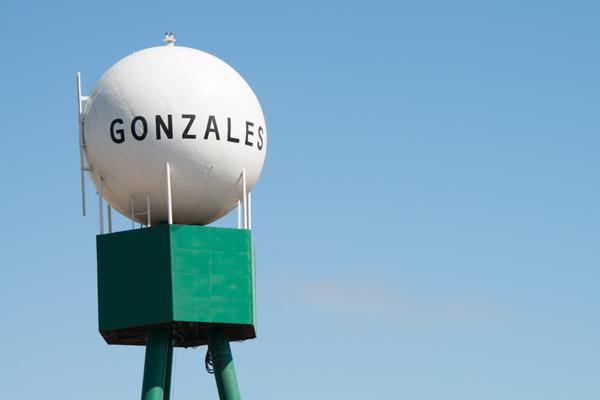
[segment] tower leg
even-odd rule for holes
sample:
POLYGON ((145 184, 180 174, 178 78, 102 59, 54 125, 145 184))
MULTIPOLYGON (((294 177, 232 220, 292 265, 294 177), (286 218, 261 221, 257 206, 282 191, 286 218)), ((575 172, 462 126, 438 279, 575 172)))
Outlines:
POLYGON ((174 349, 173 346, 173 342, 170 338, 167 358, 167 362, 165 378, 164 393, 164 400, 170 400, 171 388, 172 373, 173 353, 174 349))
POLYGON ((211 328, 208 333, 208 343, 209 349, 213 363, 214 372, 220 400, 239 400, 240 396, 229 340, 225 331, 221 328, 211 328))
POLYGON ((143 383, 141 400, 165 400, 169 398, 170 381, 170 377, 172 357, 172 344, 170 332, 165 330, 154 330, 149 333, 146 348, 143 383))

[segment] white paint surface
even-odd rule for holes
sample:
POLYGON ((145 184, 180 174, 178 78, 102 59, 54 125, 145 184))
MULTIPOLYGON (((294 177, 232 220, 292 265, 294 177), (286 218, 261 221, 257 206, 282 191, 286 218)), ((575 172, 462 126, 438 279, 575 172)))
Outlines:
MULTIPOLYGON (((191 224, 207 224, 230 212, 242 197, 242 169, 246 170, 247 186, 250 191, 260 175, 267 149, 267 133, 263 114, 259 102, 251 89, 240 75, 218 58, 198 50, 176 46, 161 46, 136 52, 118 62, 103 75, 90 95, 83 111, 85 151, 96 185, 101 176, 103 194, 109 204, 125 216, 131 215, 131 197, 136 211, 146 209, 146 195, 150 198, 152 224, 168 221, 165 164, 170 163, 174 223, 191 224), (156 139, 155 115, 161 115, 166 124, 169 113, 173 120, 173 139, 167 139, 161 130, 161 140, 156 139), (148 130, 144 140, 136 140, 131 133, 131 121, 136 115, 146 118, 148 130), (110 124, 119 117, 124 123, 114 125, 125 130, 123 143, 115 143, 111 138, 110 124), (221 139, 217 141, 214 131, 204 140, 209 115, 214 115, 221 139), (183 139, 182 134, 189 120, 182 118, 182 114, 195 114, 196 118, 189 133, 197 139, 183 139), (231 118, 231 137, 240 139, 238 144, 227 140, 227 118, 231 118), (246 121, 253 122, 253 134, 247 137, 252 146, 246 145, 246 121), (262 150, 258 149, 258 128, 262 126, 262 150)), ((137 222, 146 223, 146 215, 136 215, 137 222)), ((142 123, 138 122, 137 133, 142 132, 142 123)))

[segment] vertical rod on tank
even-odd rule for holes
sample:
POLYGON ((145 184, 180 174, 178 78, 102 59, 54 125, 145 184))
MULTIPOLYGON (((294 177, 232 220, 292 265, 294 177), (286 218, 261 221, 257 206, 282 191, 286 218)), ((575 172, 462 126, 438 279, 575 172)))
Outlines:
POLYGON ((241 229, 241 202, 242 201, 238 200, 237 205, 237 228, 240 229, 241 229))
POLYGON ((146 195, 147 219, 147 227, 151 227, 151 208, 150 199, 149 195, 146 195))
POLYGON ((224 329, 220 327, 208 329, 208 345, 213 364, 215 378, 220 400, 239 400, 240 396, 231 349, 228 337, 224 329))
POLYGON ((166 165, 167 185, 167 197, 168 219, 168 223, 171 224, 173 223, 172 210, 172 205, 171 184, 170 164, 167 161, 166 165))
POLYGON ((78 118, 78 129, 80 160, 80 177, 81 185, 82 207, 82 214, 85 218, 86 214, 86 205, 85 182, 84 147, 82 129, 82 122, 81 118, 82 108, 81 102, 82 98, 81 93, 81 81, 80 74, 81 73, 77 72, 76 77, 77 100, 78 118))
POLYGON ((111 233, 112 233, 112 208, 108 202, 107 203, 107 214, 108 228, 108 232, 111 233))
POLYGON ((99 224, 100 234, 104 234, 104 230, 103 211, 103 204, 102 183, 102 179, 99 175, 98 178, 98 193, 99 215, 99 224))
POLYGON ((134 203, 134 199, 135 198, 131 197, 131 215, 132 225, 132 229, 135 229, 135 214, 134 203))
POLYGON ((248 229, 252 229, 252 197, 251 192, 248 192, 248 229))
POLYGON ((146 346, 143 382, 141 400, 163 400, 168 399, 168 394, 170 383, 170 377, 172 358, 172 339, 169 331, 165 330, 152 330, 148 334, 146 346))
POLYGON ((243 212, 244 218, 244 229, 248 229, 248 218, 247 197, 247 192, 246 177, 246 173, 245 168, 243 168, 242 173, 242 180, 243 196, 244 214, 243 212))

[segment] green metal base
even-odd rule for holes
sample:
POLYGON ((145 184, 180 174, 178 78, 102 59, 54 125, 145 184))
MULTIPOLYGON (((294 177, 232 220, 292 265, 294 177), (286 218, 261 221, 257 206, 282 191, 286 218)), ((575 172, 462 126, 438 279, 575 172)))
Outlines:
POLYGON ((185 225, 158 225, 153 227, 100 235, 97 237, 99 330, 108 344, 137 345, 146 345, 150 331, 168 330, 173 332, 174 347, 190 347, 208 344, 208 330, 218 326, 226 329, 229 340, 245 340, 255 338, 254 291, 254 272, 251 235, 249 230, 185 225))
POLYGON ((170 393, 173 347, 187 347, 208 344, 213 363, 214 373, 220 400, 240 400, 240 395, 229 341, 251 339, 255 337, 254 288, 254 271, 251 236, 249 230, 182 225, 161 225, 154 227, 97 236, 98 260, 98 296, 100 332, 109 344, 146 345, 144 372, 141 400, 169 400, 170 393))

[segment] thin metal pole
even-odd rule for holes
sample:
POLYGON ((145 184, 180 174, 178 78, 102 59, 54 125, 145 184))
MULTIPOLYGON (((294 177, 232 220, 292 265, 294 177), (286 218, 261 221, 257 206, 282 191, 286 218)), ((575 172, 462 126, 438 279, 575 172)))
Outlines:
POLYGON ((210 353, 213 363, 214 373, 220 400, 240 400, 240 395, 229 340, 224 328, 217 327, 208 329, 208 344, 210 353))
POLYGON ((78 102, 78 114, 80 115, 82 111, 81 100, 81 77, 80 72, 77 72, 76 75, 77 96, 78 102))
POLYGON ((244 229, 248 229, 248 223, 247 202, 247 194, 246 177, 246 173, 245 168, 243 168, 242 173, 242 180, 243 198, 243 202, 244 208, 243 206, 244 212, 244 229))
POLYGON ((112 233, 112 211, 111 213, 112 208, 108 202, 107 203, 107 213, 108 229, 109 233, 112 233))
POLYGON ((99 175, 98 178, 98 194, 99 214, 99 224, 100 234, 104 234, 103 213, 103 204, 102 183, 102 179, 99 175))
POLYGON ((169 375, 171 370, 172 354, 172 340, 170 336, 170 332, 166 330, 153 330, 148 333, 148 337, 146 347, 142 393, 141 400, 163 400, 168 399, 166 396, 170 379, 169 375))
POLYGON ((238 200, 237 205, 237 228, 240 229, 241 227, 241 202, 242 201, 238 200))
POLYGON ((251 192, 249 192, 248 195, 248 229, 252 229, 252 199, 251 192))
POLYGON ((167 196, 168 218, 168 223, 171 224, 173 223, 172 210, 172 206, 171 185, 171 178, 170 169, 170 165, 167 161, 166 165, 167 183, 167 196))
POLYGON ((147 216, 147 227, 151 227, 151 208, 150 199, 149 195, 146 195, 147 216))
POLYGON ((134 203, 134 199, 135 198, 131 197, 131 215, 132 225, 132 229, 135 229, 135 214, 134 203))
POLYGON ((82 111, 81 98, 82 100, 81 91, 81 81, 80 74, 81 73, 77 72, 76 77, 77 100, 78 122, 78 135, 80 158, 80 177, 81 185, 82 207, 82 214, 85 218, 86 214, 86 205, 85 182, 85 173, 84 150, 84 146, 82 130, 82 122, 81 117, 82 111))

